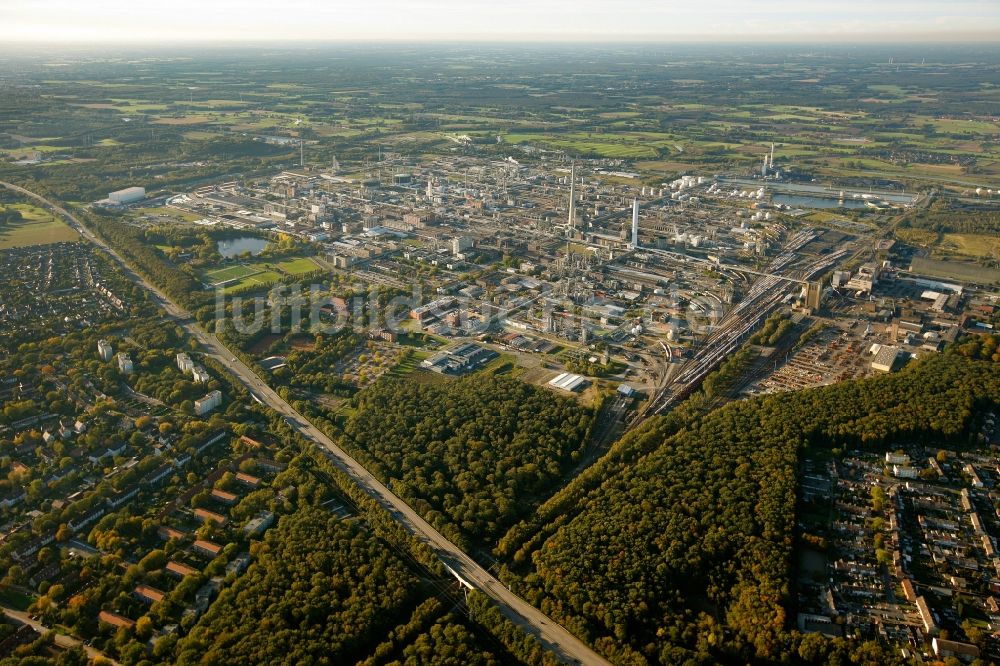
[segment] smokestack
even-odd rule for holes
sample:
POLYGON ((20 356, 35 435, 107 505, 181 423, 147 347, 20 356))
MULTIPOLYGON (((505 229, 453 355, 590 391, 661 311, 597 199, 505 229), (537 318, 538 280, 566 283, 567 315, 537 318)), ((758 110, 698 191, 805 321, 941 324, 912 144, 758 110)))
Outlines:
POLYGON ((772 141, 769 162, 769 168, 773 169, 774 149, 774 144, 772 141))
POLYGON ((639 204, 638 199, 634 199, 633 204, 632 229, 631 238, 631 244, 634 249, 639 247, 638 233, 639 231, 639 204))
POLYGON ((568 218, 568 231, 571 235, 575 227, 576 210, 575 191, 575 162, 571 164, 570 189, 570 198, 568 218))

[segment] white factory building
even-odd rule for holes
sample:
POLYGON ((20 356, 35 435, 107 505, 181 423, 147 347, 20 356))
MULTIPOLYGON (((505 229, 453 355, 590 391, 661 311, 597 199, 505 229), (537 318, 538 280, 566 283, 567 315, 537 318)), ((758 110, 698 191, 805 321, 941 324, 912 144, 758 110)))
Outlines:
POLYGON ((109 193, 108 200, 113 204, 120 205, 124 205, 140 201, 146 198, 146 193, 144 187, 131 187, 109 193))
POLYGON ((551 386, 567 392, 574 392, 586 382, 586 378, 577 374, 569 373, 561 373, 547 383, 551 386))

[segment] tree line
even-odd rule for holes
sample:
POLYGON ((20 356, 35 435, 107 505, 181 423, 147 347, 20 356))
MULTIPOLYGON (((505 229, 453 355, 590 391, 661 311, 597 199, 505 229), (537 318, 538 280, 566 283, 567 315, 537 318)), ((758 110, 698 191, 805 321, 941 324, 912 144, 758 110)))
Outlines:
MULTIPOLYGON (((653 418, 621 440, 605 457, 539 509, 546 522, 536 531, 530 518, 501 539, 497 554, 509 558, 511 569, 503 574, 523 595, 618 663, 676 663, 691 659, 704 663, 808 661, 804 654, 851 654, 861 647, 822 643, 789 630, 787 612, 792 598, 790 571, 795 529, 798 454, 807 447, 882 450, 906 441, 965 442, 976 414, 1000 402, 1000 378, 990 365, 949 354, 927 360, 894 375, 731 403, 707 414, 653 418)), ((878 646, 865 646, 865 653, 880 654, 878 646)))

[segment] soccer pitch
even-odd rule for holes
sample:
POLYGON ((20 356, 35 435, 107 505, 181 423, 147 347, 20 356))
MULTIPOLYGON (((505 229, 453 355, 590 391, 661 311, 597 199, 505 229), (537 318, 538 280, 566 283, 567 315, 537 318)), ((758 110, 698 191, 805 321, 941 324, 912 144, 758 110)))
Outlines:
POLYGON ((224 284, 245 278, 263 271, 260 267, 241 265, 235 265, 209 271, 205 273, 205 280, 213 286, 224 284))

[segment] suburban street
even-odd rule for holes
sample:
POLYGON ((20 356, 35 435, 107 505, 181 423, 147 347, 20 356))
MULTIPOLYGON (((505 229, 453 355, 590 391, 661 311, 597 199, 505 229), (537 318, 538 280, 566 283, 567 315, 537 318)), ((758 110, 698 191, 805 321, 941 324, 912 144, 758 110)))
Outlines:
POLYGON ((289 425, 326 452, 332 462, 380 504, 398 522, 409 532, 431 547, 441 560, 466 586, 476 589, 494 600, 504 615, 538 640, 565 663, 602 664, 609 663, 563 627, 513 593, 457 546, 448 540, 421 517, 404 501, 394 494, 332 440, 295 410, 270 387, 249 367, 237 358, 213 335, 197 324, 188 312, 169 299, 165 294, 138 274, 110 247, 96 236, 68 211, 41 196, 16 185, 0 181, 0 185, 29 197, 61 216, 88 241, 107 252, 120 264, 124 274, 149 292, 156 303, 172 317, 237 379, 255 396, 282 416, 289 425))
MULTIPOLYGON (((71 648, 82 644, 87 655, 92 659, 100 657, 107 663, 117 666, 120 663, 114 660, 97 650, 68 635, 56 632, 54 636, 54 644, 65 649, 71 648)), ((44 634, 53 630, 39 622, 31 619, 27 613, 4 607, 0 608, 0 610, 9 618, 22 624, 26 624, 40 634, 44 634)))

